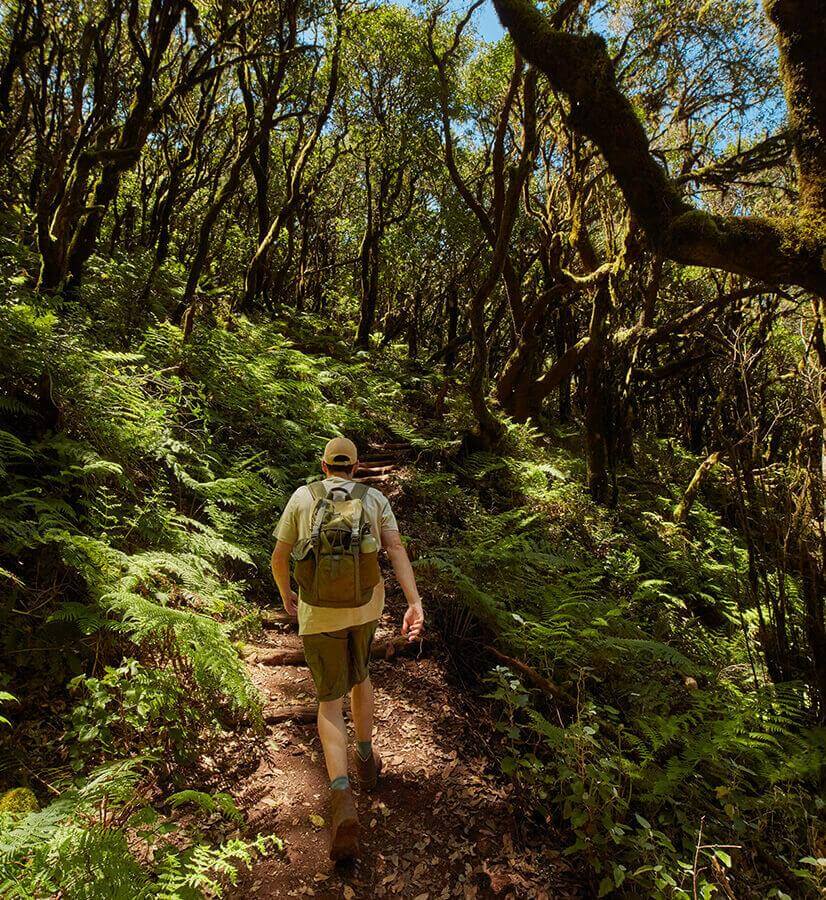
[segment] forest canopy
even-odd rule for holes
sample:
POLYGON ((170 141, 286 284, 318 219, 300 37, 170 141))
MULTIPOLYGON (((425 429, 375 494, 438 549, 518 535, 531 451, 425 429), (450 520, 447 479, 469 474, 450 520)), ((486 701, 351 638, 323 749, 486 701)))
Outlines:
POLYGON ((0 807, 0 895, 87 896, 108 879, 141 886, 142 896, 215 896, 253 859, 276 850, 279 835, 239 833, 230 756, 221 779, 202 765, 228 735, 261 736, 262 702, 239 653, 275 597, 268 572, 272 528, 292 488, 316 473, 319 451, 330 434, 406 444, 415 462, 402 480, 417 568, 430 591, 445 652, 496 721, 496 770, 519 787, 539 832, 557 816, 589 891, 644 896, 818 896, 826 883, 822 796, 826 711, 826 9, 823 0, 608 0, 425 2, 342 0, 7 0, 0 9, 0 741, 0 787, 23 793, 23 808, 0 807), (184 803, 223 823, 180 848, 162 837, 184 803), (135 832, 164 849, 154 860, 134 850, 135 832), (494 9, 504 31, 482 32, 479 16, 494 9), (169 801, 195 782, 204 792, 169 801))

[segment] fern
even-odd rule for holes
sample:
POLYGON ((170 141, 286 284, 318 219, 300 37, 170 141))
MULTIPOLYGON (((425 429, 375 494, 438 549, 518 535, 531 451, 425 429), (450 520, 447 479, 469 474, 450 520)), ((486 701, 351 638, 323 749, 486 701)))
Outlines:
POLYGON ((184 790, 171 795, 167 801, 173 809, 186 803, 192 803, 204 812, 211 813, 220 813, 236 823, 242 822, 242 817, 230 795, 223 793, 210 794, 195 790, 184 790))
POLYGON ((102 629, 111 627, 113 623, 102 616, 95 608, 83 603, 69 601, 61 604, 45 621, 50 622, 66 622, 74 624, 83 635, 90 635, 96 633, 102 629))
MULTIPOLYGON (((167 900, 187 900, 194 897, 221 896, 226 885, 236 882, 239 866, 249 866, 255 858, 282 846, 275 837, 259 837, 250 842, 235 838, 217 846, 195 843, 182 850, 167 845, 154 868, 141 863, 133 853, 134 840, 123 823, 127 815, 111 816, 133 800, 139 775, 136 761, 124 761, 101 767, 87 780, 65 791, 45 809, 24 815, 0 814, 0 893, 5 897, 20 899, 56 894, 92 900, 105 896, 115 898, 163 898, 167 900), (108 823, 100 823, 103 808, 110 814, 108 823)), ((209 812, 219 811, 237 820, 237 811, 227 795, 209 795, 198 792, 183 792, 170 798, 173 806, 192 801, 209 812)), ((155 842, 164 832, 156 812, 146 807, 128 818, 128 828, 155 842)))
POLYGON ((229 840, 217 847, 197 846, 182 854, 178 853, 168 855, 162 864, 158 881, 159 889, 157 894, 158 900, 180 900, 189 896, 222 896, 227 882, 235 885, 239 866, 249 867, 257 855, 263 856, 282 847, 281 841, 273 837, 260 837, 251 843, 236 838, 229 840))
POLYGON ((195 681, 202 690, 225 701, 237 712, 247 714, 260 722, 260 702, 257 693, 248 678, 244 667, 224 628, 212 618, 186 610, 174 609, 127 590, 107 594, 101 598, 102 604, 120 614, 127 632, 136 643, 159 642, 168 635, 172 638, 175 648, 191 665, 195 681))

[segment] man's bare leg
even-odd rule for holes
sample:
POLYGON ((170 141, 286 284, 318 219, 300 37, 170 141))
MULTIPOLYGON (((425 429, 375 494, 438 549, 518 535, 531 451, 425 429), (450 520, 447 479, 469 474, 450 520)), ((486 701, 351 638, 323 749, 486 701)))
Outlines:
POLYGON ((372 743, 374 701, 372 684, 368 677, 351 689, 351 706, 356 738, 356 754, 355 761, 358 778, 362 789, 370 791, 376 787, 382 764, 380 756, 374 749, 372 743))
POLYGON ((335 862, 357 856, 359 851, 359 822, 348 779, 347 756, 347 738, 342 709, 343 697, 333 701, 320 701, 317 718, 319 734, 322 745, 331 788, 330 823, 331 842, 330 856, 335 862))
POLYGON ((351 712, 353 718, 356 742, 372 742, 374 702, 372 683, 369 676, 351 689, 351 712))
POLYGON ((339 778, 346 777, 348 773, 347 760, 347 737, 342 708, 343 697, 336 700, 319 702, 317 720, 319 735, 323 750, 326 766, 331 783, 339 778))

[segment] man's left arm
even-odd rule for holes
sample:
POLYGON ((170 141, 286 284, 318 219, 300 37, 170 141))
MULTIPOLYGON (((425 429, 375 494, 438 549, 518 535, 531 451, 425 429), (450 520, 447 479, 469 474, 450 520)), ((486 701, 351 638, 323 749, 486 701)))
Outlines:
POLYGON ((408 608, 405 613, 402 626, 402 634, 408 637, 409 642, 420 638, 424 627, 424 616, 422 603, 411 564, 398 530, 383 528, 381 534, 382 545, 388 555, 395 575, 408 603, 408 608))

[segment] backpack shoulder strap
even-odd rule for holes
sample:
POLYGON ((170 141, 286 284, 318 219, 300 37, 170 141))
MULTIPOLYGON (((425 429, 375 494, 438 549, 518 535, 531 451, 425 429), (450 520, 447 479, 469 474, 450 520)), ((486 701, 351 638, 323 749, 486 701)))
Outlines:
MULTIPOLYGON (((358 565, 360 541, 364 512, 363 506, 359 515, 353 518, 350 542, 350 546, 355 558, 357 592, 359 582, 358 565)), ((349 491, 349 495, 352 500, 363 500, 369 489, 368 486, 362 483, 354 483, 349 491)))
POLYGON ((307 485, 314 499, 317 500, 327 498, 328 492, 323 483, 323 481, 315 481, 307 485))

